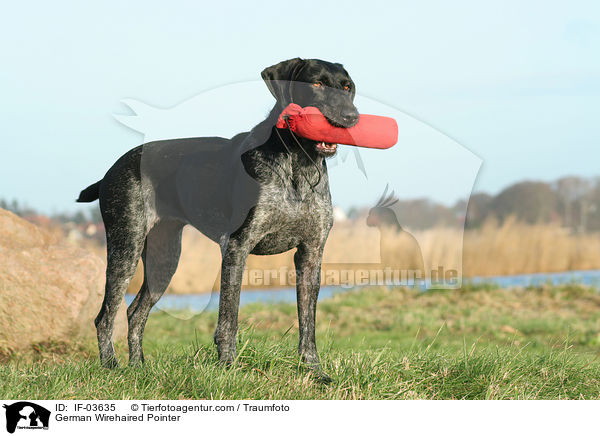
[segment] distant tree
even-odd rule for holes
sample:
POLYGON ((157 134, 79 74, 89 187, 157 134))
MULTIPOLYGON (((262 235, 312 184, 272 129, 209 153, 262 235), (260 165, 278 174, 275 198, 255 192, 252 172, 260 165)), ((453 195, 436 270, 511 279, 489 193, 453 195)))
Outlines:
POLYGON ((479 227, 483 223, 490 213, 493 197, 486 193, 476 193, 471 195, 467 206, 466 227, 473 228, 479 227))
POLYGON ((0 200, 0 208, 10 211, 21 217, 23 216, 32 215, 36 214, 36 211, 29 207, 25 204, 21 204, 18 200, 12 199, 10 202, 4 199, 0 200))
POLYGON ((83 211, 78 211, 71 215, 71 221, 75 222, 77 224, 82 224, 88 221, 83 211))
POLYGON ((527 181, 515 184, 505 189, 492 200, 490 211, 501 221, 511 215, 515 215, 520 220, 532 224, 543 222, 550 222, 557 218, 557 212, 559 201, 558 195, 548 183, 527 181))
POLYGON ((369 210, 368 208, 364 207, 357 207, 353 206, 348 210, 347 215, 348 219, 354 221, 354 220, 358 220, 363 218, 368 214, 369 210))
POLYGON ((592 190, 592 184, 589 180, 573 176, 561 178, 554 183, 554 187, 558 195, 559 201, 559 210, 563 221, 563 225, 575 229, 584 230, 586 226, 586 222, 588 217, 589 197, 592 190))
POLYGON ((16 214, 21 215, 22 211, 22 209, 17 199, 13 199, 11 203, 11 208, 16 214))
POLYGON ((587 211, 587 226, 585 230, 595 232, 600 231, 600 179, 594 180, 588 196, 589 203, 587 211))
POLYGON ((102 216, 98 205, 96 205, 89 210, 90 219, 93 223, 97 224, 103 222, 102 216))
POLYGON ((456 224, 456 214, 454 209, 424 198, 423 199, 401 200, 395 205, 394 209, 402 225, 412 229, 424 229, 437 226, 452 225, 456 224))

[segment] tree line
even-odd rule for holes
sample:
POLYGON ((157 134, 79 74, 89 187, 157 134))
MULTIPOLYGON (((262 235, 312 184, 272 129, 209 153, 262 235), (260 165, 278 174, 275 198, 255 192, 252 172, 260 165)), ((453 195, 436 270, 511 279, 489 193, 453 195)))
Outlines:
MULTIPOLYGON (((593 179, 572 176, 561 178, 553 182, 531 181, 523 181, 510 185, 496 195, 481 192, 473 193, 469 199, 459 201, 449 207, 424 198, 407 200, 399 199, 393 206, 401 226, 413 229, 425 229, 437 226, 453 226, 465 223, 467 228, 479 228, 486 220, 494 219, 500 223, 512 216, 522 222, 530 224, 555 223, 577 232, 600 231, 600 177, 593 179), (467 211, 465 216, 465 206, 467 211)), ((356 220, 368 215, 368 208, 351 208, 348 215, 350 219, 356 220)))

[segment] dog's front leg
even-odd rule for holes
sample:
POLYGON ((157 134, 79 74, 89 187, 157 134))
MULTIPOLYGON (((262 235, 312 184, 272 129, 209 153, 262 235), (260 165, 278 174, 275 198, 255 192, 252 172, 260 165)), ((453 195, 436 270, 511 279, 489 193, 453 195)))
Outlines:
POLYGON ((219 305, 218 322, 214 337, 215 344, 217 345, 219 360, 223 362, 231 363, 235 360, 236 354, 237 331, 238 327, 238 315, 241 285, 244 268, 249 251, 245 244, 241 244, 234 240, 230 240, 226 248, 223 252, 223 256, 221 272, 221 284, 219 305))
POLYGON ((294 257, 297 281, 297 299, 299 326, 299 354, 304 361, 315 373, 322 381, 328 382, 332 380, 322 370, 317 350, 315 334, 316 310, 317 301, 320 287, 321 266, 323 247, 308 247, 304 245, 300 245, 294 257))

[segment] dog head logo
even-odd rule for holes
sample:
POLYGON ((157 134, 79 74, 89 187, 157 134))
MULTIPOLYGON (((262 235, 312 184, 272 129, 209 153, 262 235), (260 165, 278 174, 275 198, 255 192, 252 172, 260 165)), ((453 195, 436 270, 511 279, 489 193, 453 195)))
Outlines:
POLYGON ((24 401, 11 404, 12 405, 4 405, 6 416, 6 428, 9 433, 14 433, 16 429, 48 429, 51 412, 45 408, 34 403, 24 401))

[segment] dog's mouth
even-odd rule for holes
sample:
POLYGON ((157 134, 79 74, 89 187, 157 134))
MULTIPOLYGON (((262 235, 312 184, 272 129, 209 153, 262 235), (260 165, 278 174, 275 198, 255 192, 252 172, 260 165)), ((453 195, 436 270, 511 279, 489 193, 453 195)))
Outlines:
POLYGON ((337 149, 337 144, 335 143, 317 142, 316 144, 316 148, 320 153, 328 155, 332 155, 336 153, 337 149))
POLYGON ((326 120, 334 127, 346 128, 350 126, 345 126, 342 124, 336 121, 329 117, 325 116, 326 120))

